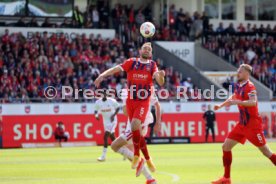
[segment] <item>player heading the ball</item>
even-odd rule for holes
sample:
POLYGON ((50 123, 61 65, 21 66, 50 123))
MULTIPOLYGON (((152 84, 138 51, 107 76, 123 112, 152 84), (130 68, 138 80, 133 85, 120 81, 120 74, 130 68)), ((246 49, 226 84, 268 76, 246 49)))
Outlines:
POLYGON ((140 150, 141 150, 146 160, 149 169, 153 172, 155 171, 155 167, 149 155, 145 139, 140 131, 141 129, 141 125, 145 122, 146 115, 149 109, 150 99, 151 93, 152 95, 154 91, 153 86, 153 80, 154 78, 161 87, 165 81, 164 77, 165 73, 163 70, 159 71, 155 62, 151 60, 152 54, 152 50, 151 43, 147 43, 149 42, 143 44, 139 52, 141 57, 137 58, 129 58, 123 63, 107 70, 98 76, 94 83, 98 87, 105 77, 113 75, 116 73, 124 71, 127 73, 127 77, 128 97, 126 103, 127 111, 131 125, 131 129, 133 136, 134 154, 134 158, 132 164, 132 168, 135 169, 141 159, 140 156, 140 150))

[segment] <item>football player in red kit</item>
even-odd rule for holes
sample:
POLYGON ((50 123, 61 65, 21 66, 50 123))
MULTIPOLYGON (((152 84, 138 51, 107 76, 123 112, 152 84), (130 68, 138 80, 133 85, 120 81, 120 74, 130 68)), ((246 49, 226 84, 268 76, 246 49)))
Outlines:
POLYGON ((252 66, 245 64, 241 64, 237 72, 237 76, 238 82, 235 87, 235 92, 231 97, 221 104, 215 106, 215 111, 225 106, 237 105, 239 109, 240 115, 239 122, 229 134, 224 143, 222 147, 223 151, 224 176, 216 181, 213 181, 212 184, 231 184, 230 174, 231 168, 232 158, 232 154, 231 149, 239 143, 244 144, 246 140, 250 141, 254 145, 263 153, 263 155, 270 159, 273 164, 276 165, 276 154, 272 152, 266 143, 262 127, 262 118, 259 116, 256 89, 253 83, 249 79, 250 75, 252 72, 252 66))
POLYGON ((131 58, 127 60, 122 64, 109 69, 98 76, 94 83, 98 87, 105 77, 115 74, 115 73, 125 71, 127 75, 128 97, 126 103, 127 111, 131 124, 131 128, 133 137, 134 153, 134 157, 132 163, 132 168, 135 169, 138 165, 141 160, 140 155, 140 150, 141 150, 146 160, 148 167, 153 173, 156 169, 149 155, 145 139, 141 133, 141 124, 144 123, 148 110, 150 102, 150 97, 153 92, 153 79, 155 79, 159 85, 164 85, 164 80, 165 72, 162 70, 159 72, 155 62, 150 59, 152 56, 152 50, 151 43, 144 43, 141 48, 139 58, 131 58))

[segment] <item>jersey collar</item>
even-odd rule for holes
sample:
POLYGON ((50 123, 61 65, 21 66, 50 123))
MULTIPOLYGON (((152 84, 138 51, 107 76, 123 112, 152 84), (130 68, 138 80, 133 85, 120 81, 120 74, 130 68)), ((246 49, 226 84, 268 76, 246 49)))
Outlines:
POLYGON ((148 60, 145 62, 146 61, 141 61, 140 57, 138 60, 138 62, 139 62, 143 64, 147 64, 150 63, 150 60, 148 60))
POLYGON ((247 81, 246 81, 243 83, 238 83, 238 86, 241 87, 245 86, 249 81, 248 79, 247 81))

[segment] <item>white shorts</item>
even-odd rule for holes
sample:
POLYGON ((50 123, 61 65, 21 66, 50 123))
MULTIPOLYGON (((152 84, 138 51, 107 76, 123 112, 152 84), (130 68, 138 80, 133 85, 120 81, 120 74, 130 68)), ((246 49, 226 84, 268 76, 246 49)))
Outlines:
MULTIPOLYGON (((122 138, 126 141, 129 143, 127 144, 132 144, 132 137, 131 124, 128 120, 127 125, 125 131, 119 136, 122 138)), ((144 138, 147 134, 148 130, 148 125, 152 123, 153 123, 153 116, 151 112, 149 112, 146 117, 145 121, 142 125, 142 135, 144 138)))
POLYGON ((115 117, 112 123, 109 118, 107 119, 103 119, 104 129, 106 132, 114 133, 117 126, 117 117, 115 117))

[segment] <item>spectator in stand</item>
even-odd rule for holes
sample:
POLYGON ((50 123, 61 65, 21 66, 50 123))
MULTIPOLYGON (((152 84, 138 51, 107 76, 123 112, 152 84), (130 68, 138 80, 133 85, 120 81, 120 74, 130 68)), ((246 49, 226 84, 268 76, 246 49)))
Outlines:
POLYGON ((77 27, 82 27, 84 22, 84 19, 81 11, 80 11, 78 6, 75 6, 73 13, 73 19, 75 22, 73 23, 75 23, 77 27))
POLYGON ((242 23, 240 23, 237 29, 237 32, 245 32, 246 30, 242 23))
POLYGON ((223 24, 224 23, 220 22, 218 28, 217 27, 216 32, 221 33, 225 31, 224 26, 223 28, 223 24))
POLYGON ((21 17, 15 25, 17 27, 26 27, 27 25, 25 22, 25 17, 21 17))
POLYGON ((236 32, 234 27, 233 23, 229 23, 229 25, 225 30, 226 33, 235 33, 236 32))
POLYGON ((65 18, 63 22, 60 26, 62 28, 68 28, 72 27, 72 25, 70 21, 70 19, 66 18, 65 18))
POLYGON ((193 40, 197 39, 201 36, 203 28, 203 24, 201 19, 200 18, 200 14, 197 12, 195 12, 194 15, 194 22, 192 24, 190 32, 190 36, 191 40, 193 40))
POLYGON ((34 16, 28 24, 28 27, 39 27, 39 25, 35 17, 34 16))
POLYGON ((100 16, 98 11, 95 6, 93 7, 92 8, 92 15, 93 27, 95 28, 99 28, 100 16))
POLYGON ((144 22, 145 22, 145 16, 143 14, 141 8, 138 12, 138 13, 135 18, 136 24, 138 27, 144 22))
POLYGON ((63 122, 59 121, 61 122, 58 122, 57 126, 54 132, 55 140, 59 142, 60 143, 64 140, 66 142, 67 142, 69 137, 68 132, 65 132, 64 127, 64 126, 63 122))
POLYGON ((209 31, 209 17, 205 11, 204 11, 202 16, 203 26, 203 32, 205 32, 209 31))
POLYGON ((51 25, 50 21, 48 17, 47 18, 46 17, 44 21, 41 26, 42 27, 52 27, 52 23, 51 25))

